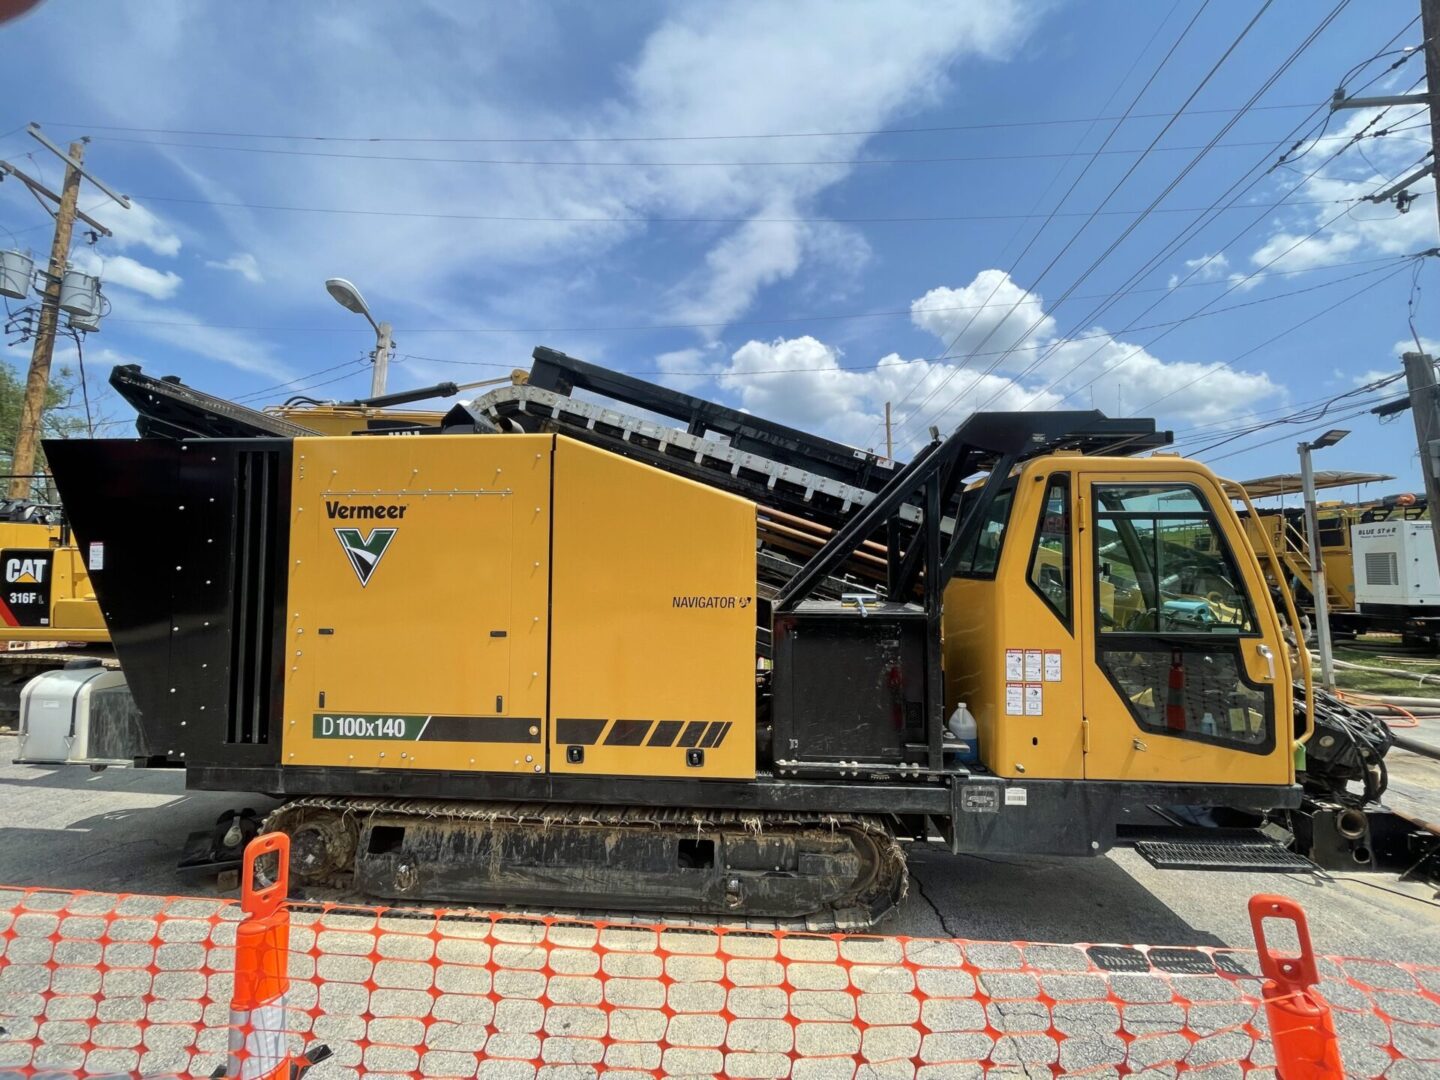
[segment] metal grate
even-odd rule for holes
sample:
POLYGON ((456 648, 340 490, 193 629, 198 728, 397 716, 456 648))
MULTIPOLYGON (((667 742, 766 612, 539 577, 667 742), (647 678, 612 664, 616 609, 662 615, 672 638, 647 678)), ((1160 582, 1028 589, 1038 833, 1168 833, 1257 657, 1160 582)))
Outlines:
POLYGON ((1397 552, 1366 552, 1365 559, 1366 585, 1393 586, 1399 585, 1397 552))
POLYGON ((1194 840, 1142 840, 1135 843, 1135 850, 1157 869, 1192 869, 1292 873, 1313 871, 1316 867, 1308 859, 1266 839, 1198 839, 1194 840))
POLYGON ((231 573, 232 626, 231 630, 229 743, 265 744, 269 742, 269 704, 273 681, 274 604, 271 597, 277 574, 278 547, 271 536, 278 513, 279 455, 275 450, 243 451, 236 454, 236 494, 231 573))

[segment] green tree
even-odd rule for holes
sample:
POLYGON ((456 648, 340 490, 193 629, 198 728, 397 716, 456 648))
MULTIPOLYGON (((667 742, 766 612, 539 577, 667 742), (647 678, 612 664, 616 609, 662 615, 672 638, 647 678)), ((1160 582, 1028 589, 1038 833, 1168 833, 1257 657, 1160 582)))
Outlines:
MULTIPOLYGON (((42 438, 66 438, 84 436, 87 432, 79 378, 68 366, 58 366, 52 370, 42 417, 42 438)), ((25 387, 24 377, 7 363, 0 363, 0 466, 0 472, 8 472, 18 432, 25 387)), ((36 482, 33 486, 36 499, 52 501, 48 483, 36 482)), ((35 472, 48 472, 42 449, 37 454, 35 472)))

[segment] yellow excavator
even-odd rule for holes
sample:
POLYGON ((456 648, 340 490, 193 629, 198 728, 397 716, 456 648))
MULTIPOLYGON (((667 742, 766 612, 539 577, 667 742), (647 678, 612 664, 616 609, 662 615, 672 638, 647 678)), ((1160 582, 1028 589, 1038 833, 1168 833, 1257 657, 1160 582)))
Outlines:
POLYGON ((1093 855, 1128 842, 1158 866, 1285 869, 1311 866, 1252 827, 1366 772, 1389 745, 1316 739, 1307 663, 1292 654, 1293 607, 1276 607, 1227 485, 1202 464, 1169 454, 1153 422, 1078 412, 976 414, 902 464, 540 347, 528 374, 449 411, 439 423, 360 437, 321 435, 196 406, 171 392, 134 395, 147 438, 47 442, 46 451, 143 718, 133 762, 184 770, 190 788, 271 793, 286 801, 265 826, 290 832, 300 882, 389 898, 582 906, 600 894, 609 906, 873 924, 904 895, 906 844, 936 841, 954 854, 1093 855))
POLYGON ((36 676, 83 657, 109 657, 109 638, 82 555, 75 544, 59 507, 20 499, 0 499, 0 728, 15 728, 23 686, 36 676))

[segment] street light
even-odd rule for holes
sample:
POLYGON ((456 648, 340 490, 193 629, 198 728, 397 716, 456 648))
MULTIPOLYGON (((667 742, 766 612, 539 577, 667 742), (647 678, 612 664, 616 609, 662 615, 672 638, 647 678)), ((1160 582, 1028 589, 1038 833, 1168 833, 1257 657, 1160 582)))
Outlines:
POLYGON ((1317 637, 1321 658, 1322 680, 1326 689, 1334 690, 1334 671, 1328 609, 1328 587, 1326 581, 1325 568, 1319 541, 1319 531, 1313 470, 1311 456, 1312 451, 1334 446, 1350 433, 1347 429, 1331 429, 1312 441, 1298 444, 1304 495, 1304 506, 1317 637))
POLYGON ((352 312, 363 315, 375 330, 377 339, 373 362, 371 397, 379 397, 385 393, 388 358, 392 343, 391 338, 392 328, 389 322, 377 323, 356 286, 344 278, 326 279, 325 285, 328 292, 341 306, 352 312))

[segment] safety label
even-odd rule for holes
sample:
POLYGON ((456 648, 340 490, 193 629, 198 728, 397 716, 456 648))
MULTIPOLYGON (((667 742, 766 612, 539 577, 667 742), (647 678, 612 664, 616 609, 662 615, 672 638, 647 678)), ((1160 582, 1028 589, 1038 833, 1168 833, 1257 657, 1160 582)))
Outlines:
POLYGON ((995 784, 966 784, 961 787, 961 811, 972 813, 997 813, 999 808, 998 790, 995 784))
POLYGON ((1028 682, 1039 682, 1042 677, 1043 655, 1041 650, 1031 649, 1024 652, 1024 680, 1028 682))
POLYGON ((1005 676, 1008 681, 1021 681, 1024 677, 1023 665, 1024 659, 1024 651, 1017 649, 1006 649, 1006 672, 1005 676))
POLYGON ((1044 656, 1044 682, 1059 682, 1062 678, 1062 654, 1057 650, 1046 650, 1044 656))
POLYGON ((105 561, 104 544, 102 541, 96 541, 89 544, 88 565, 89 571, 96 571, 103 570, 105 561))
POLYGON ((1017 716, 1024 715, 1024 684, 1017 682, 1007 682, 1006 687, 1006 715, 1017 716))
POLYGON ((1024 715, 1031 716, 1039 716, 1043 714, 1043 683, 1025 683, 1024 688, 1024 715))

